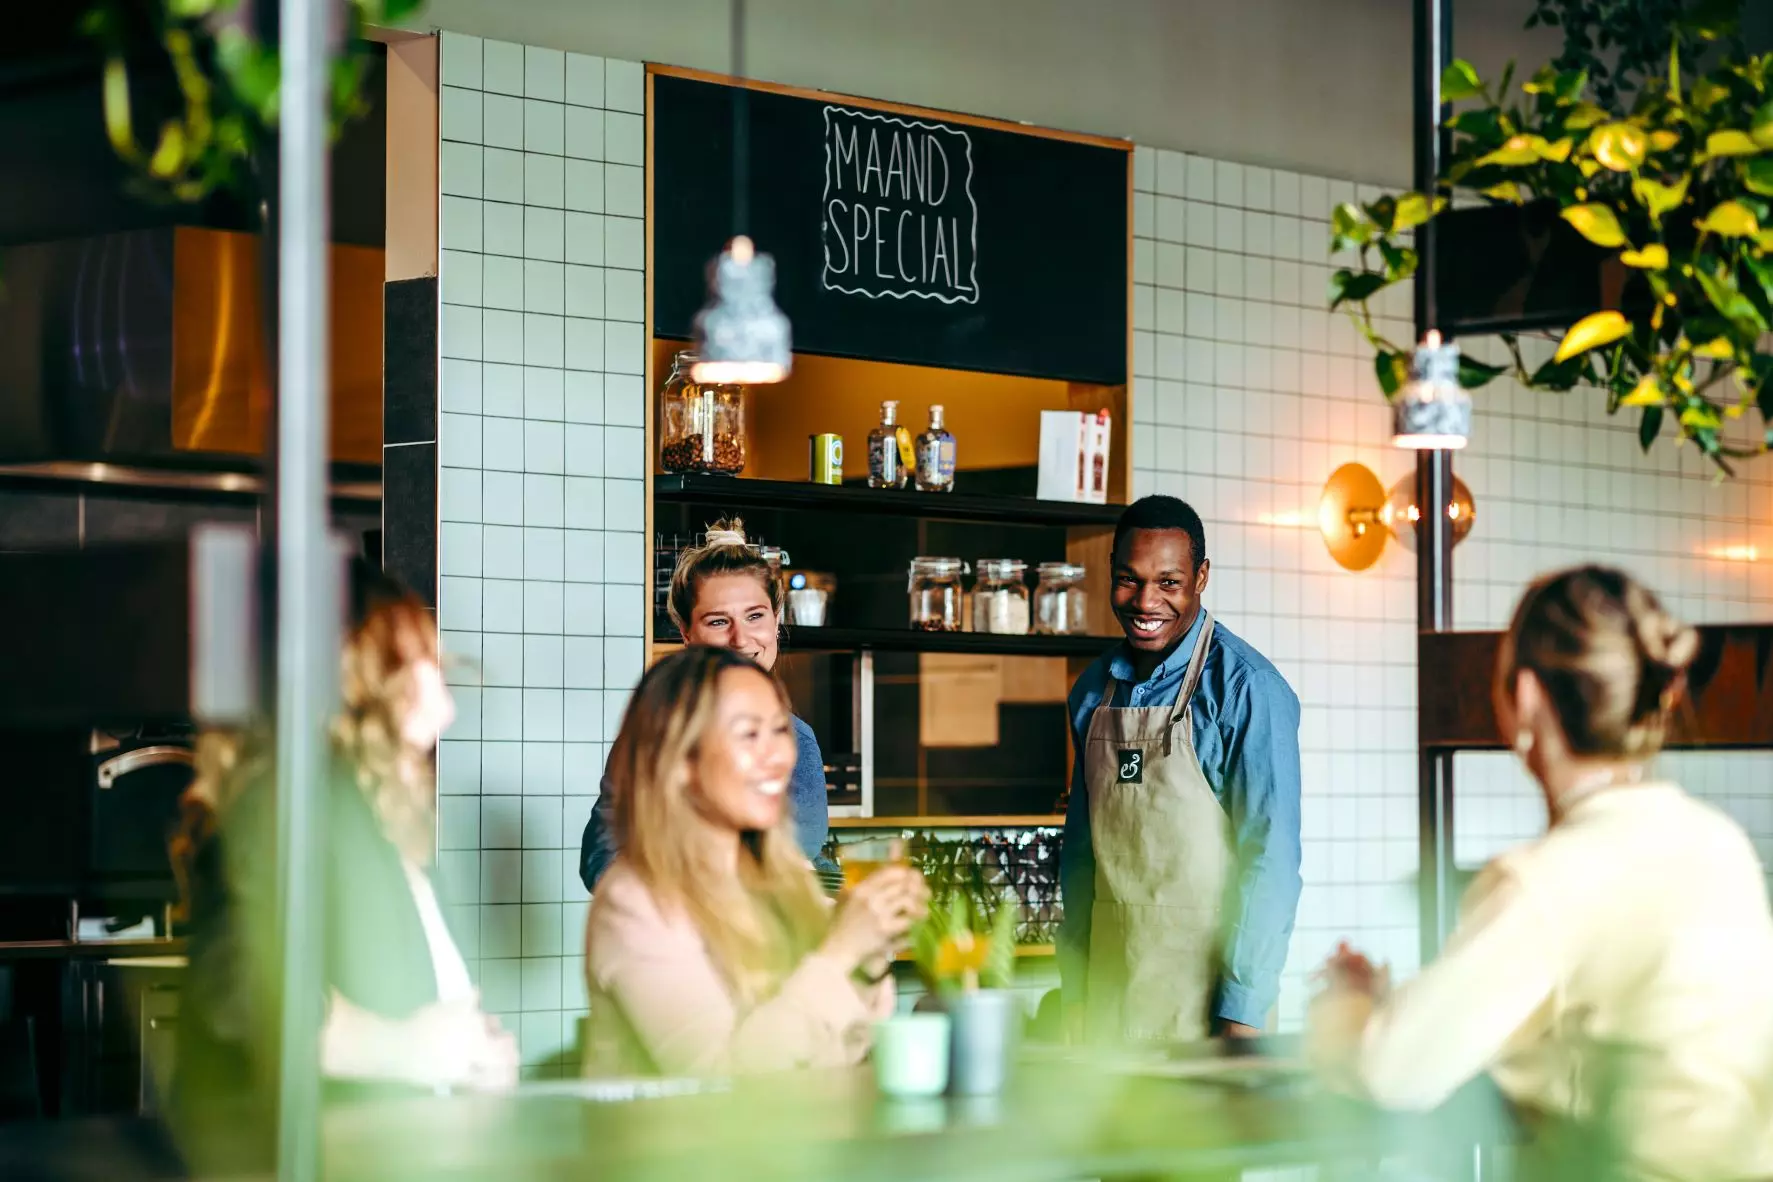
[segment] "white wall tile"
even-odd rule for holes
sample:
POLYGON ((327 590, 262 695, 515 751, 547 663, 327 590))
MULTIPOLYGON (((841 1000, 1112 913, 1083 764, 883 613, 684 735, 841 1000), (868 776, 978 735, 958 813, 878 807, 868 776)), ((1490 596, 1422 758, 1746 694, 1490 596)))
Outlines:
POLYGON ((523 253, 523 209, 519 204, 486 202, 482 207, 484 226, 484 248, 485 253, 520 257, 523 253))
POLYGON ((483 259, 483 302, 486 307, 512 311, 522 311, 524 304, 522 260, 501 255, 485 255, 483 259))
MULTIPOLYGON (((565 309, 567 316, 601 318, 605 315, 605 272, 601 267, 568 266, 565 271, 565 309)), ((634 275, 644 288, 643 277, 636 273, 621 272, 634 275)))
MULTIPOLYGON (((523 424, 524 443, 523 448, 525 470, 532 473, 560 475, 564 472, 563 459, 564 425, 558 422, 530 421, 523 424)), ((554 524, 549 522, 536 521, 532 524, 554 524)))
POLYGON ((639 272, 617 269, 607 269, 604 273, 606 286, 605 309, 602 315, 611 320, 641 323, 645 318, 645 289, 644 276, 639 272))
POLYGON ((487 200, 510 203, 522 203, 524 199, 524 156, 523 152, 489 147, 481 150, 484 156, 484 195, 487 200))
POLYGON ((564 321, 562 317, 526 313, 522 318, 522 331, 523 339, 521 360, 525 365, 561 367, 564 363, 564 350, 563 341, 564 321))
POLYGON ((483 54, 483 87, 486 91, 521 96, 524 92, 524 74, 523 47, 507 42, 489 40, 484 43, 483 54))
POLYGON ((604 212, 606 207, 605 165, 600 162, 578 159, 568 159, 563 162, 564 176, 564 205, 566 209, 579 212, 598 213, 604 212))
POLYGON ((567 53, 565 60, 565 102, 588 107, 600 107, 604 106, 605 84, 605 64, 603 58, 576 53, 567 53))
POLYGON ((570 529, 602 529, 605 521, 604 504, 604 481, 598 478, 573 476, 566 478, 564 515, 566 527, 570 529))
POLYGON ((478 198, 483 195, 483 149, 477 145, 445 141, 440 147, 440 180, 442 195, 478 198))
POLYGON ((605 106, 608 110, 644 114, 645 87, 644 68, 640 63, 614 60, 610 59, 605 62, 605 106))
POLYGON ((558 422, 564 419, 564 374, 561 370, 545 367, 526 367, 523 373, 523 415, 527 420, 558 422))
POLYGON ((525 95, 530 99, 541 99, 559 103, 565 100, 565 52, 558 50, 526 45, 524 51, 525 73, 525 95))
POLYGON ((605 398, 604 421, 612 425, 644 427, 646 412, 646 399, 644 379, 640 374, 609 374, 604 377, 605 398))
POLYGON ((564 264, 542 260, 528 260, 523 263, 523 309, 529 312, 561 315, 564 311, 564 264))
MULTIPOLYGON (((558 209, 564 203, 564 173, 566 162, 561 156, 540 155, 532 151, 524 155, 525 165, 523 199, 527 205, 558 209)), ((542 105, 554 110, 562 109, 551 104, 542 105)))
POLYGON ((641 115, 612 112, 606 115, 604 128, 605 154, 603 158, 612 163, 639 167, 645 163, 645 143, 644 120, 641 115))
POLYGON ((488 146, 511 150, 521 150, 523 146, 523 100, 511 96, 495 94, 485 94, 483 104, 484 142, 488 146))
POLYGON ((600 214, 577 212, 567 212, 564 216, 564 256, 566 263, 595 266, 602 265, 605 257, 604 234, 604 219, 600 214))
POLYGON ((570 370, 564 373, 564 416, 567 421, 575 423, 601 423, 604 418, 605 386, 606 380, 604 374, 570 370))
POLYGON ((605 159, 606 113, 600 110, 568 105, 564 111, 563 141, 565 155, 576 159, 598 161, 605 159))
POLYGON ((564 257, 564 224, 561 210, 549 208, 525 208, 524 213, 524 232, 523 253, 526 258, 554 261, 562 261, 564 257))
POLYGON ((479 90, 446 85, 441 88, 439 101, 440 121, 440 133, 443 140, 477 144, 482 143, 482 96, 479 90))
POLYGON ((482 86, 482 38, 444 30, 441 35, 441 80, 445 85, 479 90, 482 86))

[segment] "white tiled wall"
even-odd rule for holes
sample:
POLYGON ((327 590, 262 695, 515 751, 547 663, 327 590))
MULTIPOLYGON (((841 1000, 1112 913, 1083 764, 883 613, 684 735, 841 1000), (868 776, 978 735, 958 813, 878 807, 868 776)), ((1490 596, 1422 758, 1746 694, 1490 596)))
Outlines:
MULTIPOLYGON (((1367 572, 1346 572, 1330 560, 1315 526, 1319 495, 1330 472, 1347 461, 1363 462, 1388 486, 1413 471, 1413 458, 1390 448, 1388 416, 1371 374, 1371 351, 1343 316, 1326 312, 1328 212, 1339 201, 1376 195, 1362 186, 1142 148, 1135 155, 1135 493, 1166 492, 1187 499, 1203 514, 1213 571, 1207 606, 1275 661, 1302 698, 1305 883, 1281 1001, 1282 1026, 1297 1026, 1306 996, 1304 978, 1340 939, 1349 938, 1407 974, 1417 966, 1414 557, 1396 544, 1367 572)), ((1586 560, 1615 562, 1643 578, 1693 621, 1766 620, 1773 607, 1773 463, 1751 461, 1734 483, 1717 484, 1697 453, 1662 443, 1648 459, 1637 452, 1634 420, 1606 418, 1601 394, 1540 395, 1501 381, 1478 393, 1474 439, 1455 467, 1477 499, 1477 527, 1455 555, 1455 622, 1462 628, 1502 628, 1527 581, 1544 571, 1586 560)), ((1462 755, 1456 768, 1458 860, 1468 866, 1543 830, 1544 806, 1510 756, 1462 755)), ((1666 757, 1663 767, 1737 816, 1773 856, 1773 755, 1685 753, 1666 757)), ((1407 290, 1380 299, 1381 326, 1394 342, 1412 338, 1407 290)), ((1477 341, 1473 352, 1496 358, 1501 351, 1477 341)), ((1532 341, 1530 359, 1553 346, 1532 341)))
POLYGON ((573 1024, 584 1008, 582 945, 586 896, 576 874, 579 838, 621 710, 642 669, 645 595, 644 72, 642 65, 446 33, 442 35, 441 118, 440 621, 446 650, 474 663, 455 676, 460 717, 439 750, 440 873, 486 1005, 518 1032, 524 1062, 535 1071, 573 1043, 573 1024))

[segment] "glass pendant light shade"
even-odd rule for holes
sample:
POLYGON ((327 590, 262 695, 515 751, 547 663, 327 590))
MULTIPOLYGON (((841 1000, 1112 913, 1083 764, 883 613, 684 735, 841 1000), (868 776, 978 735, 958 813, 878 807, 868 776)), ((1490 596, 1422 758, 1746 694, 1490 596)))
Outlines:
POLYGON ((698 359, 690 373, 698 384, 763 384, 784 381, 791 368, 791 333, 789 321, 773 300, 774 264, 770 256, 756 253, 749 237, 737 236, 715 262, 710 275, 710 299, 694 321, 694 346, 698 359))
POLYGON ((1471 428, 1472 404, 1469 396, 1458 382, 1459 349, 1456 343, 1442 343, 1438 331, 1430 331, 1424 343, 1416 349, 1411 362, 1411 377, 1394 399, 1394 446, 1413 450, 1460 449, 1468 444, 1471 428))
MULTIPOLYGON (((1414 554, 1417 547, 1417 525, 1420 515, 1416 500, 1415 475, 1411 473, 1400 480, 1390 491, 1377 516, 1397 542, 1414 554)), ((1451 528, 1453 544, 1457 546, 1471 531, 1475 524, 1475 504, 1471 492, 1462 480, 1454 476, 1452 498, 1446 508, 1451 528)))

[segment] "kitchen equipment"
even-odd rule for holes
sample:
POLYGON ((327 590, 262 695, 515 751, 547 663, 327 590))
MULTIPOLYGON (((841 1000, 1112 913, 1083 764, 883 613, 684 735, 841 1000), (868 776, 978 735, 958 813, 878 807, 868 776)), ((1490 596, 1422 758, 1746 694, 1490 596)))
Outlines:
POLYGON ((972 594, 972 628, 974 632, 997 634, 1027 634, 1030 623, 1030 596, 1025 581, 1026 563, 1018 559, 981 559, 977 564, 977 578, 972 594))
POLYGON ((820 587, 789 588, 787 595, 789 621, 792 625, 806 627, 824 627, 826 620, 830 593, 820 587))
POLYGON ((917 489, 924 492, 951 492, 954 486, 957 455, 957 443, 954 435, 945 428, 945 407, 940 404, 931 405, 929 428, 918 436, 915 445, 915 468, 914 477, 917 489))
POLYGON ((841 436, 829 433, 809 436, 809 480, 814 483, 840 485, 843 481, 843 441, 841 436))
POLYGON ((910 627, 925 631, 957 631, 961 628, 963 591, 962 578, 966 571, 966 565, 958 558, 919 556, 910 563, 909 590, 910 627))
POLYGON ((1087 597, 1083 582, 1087 573, 1082 565, 1064 562, 1045 562, 1038 567, 1039 582, 1034 597, 1034 632, 1044 635, 1081 635, 1087 632, 1087 597))
POLYGON ((674 355, 672 369, 660 397, 660 417, 661 465, 667 472, 735 474, 745 467, 747 442, 744 420, 744 387, 735 385, 697 384, 689 373, 697 358, 693 351, 683 350, 674 355))

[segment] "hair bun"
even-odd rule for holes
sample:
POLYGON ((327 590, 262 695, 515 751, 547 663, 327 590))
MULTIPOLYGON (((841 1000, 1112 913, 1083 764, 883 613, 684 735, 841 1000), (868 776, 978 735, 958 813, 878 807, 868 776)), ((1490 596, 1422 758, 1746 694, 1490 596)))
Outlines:
POLYGON ((1639 648, 1646 663, 1677 673, 1684 671, 1697 656, 1700 640, 1697 630, 1662 612, 1653 612, 1639 619, 1636 631, 1639 648))
POLYGON ((709 547, 742 546, 749 545, 744 529, 744 524, 741 518, 735 517, 730 519, 718 521, 709 527, 705 534, 705 545, 709 547))

